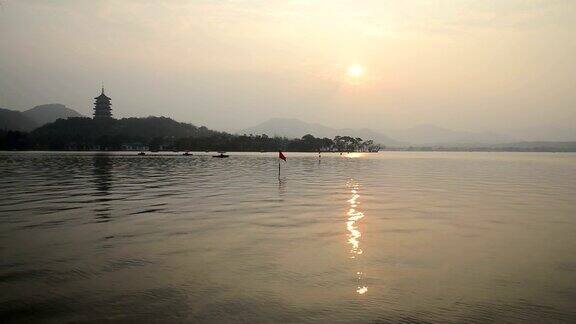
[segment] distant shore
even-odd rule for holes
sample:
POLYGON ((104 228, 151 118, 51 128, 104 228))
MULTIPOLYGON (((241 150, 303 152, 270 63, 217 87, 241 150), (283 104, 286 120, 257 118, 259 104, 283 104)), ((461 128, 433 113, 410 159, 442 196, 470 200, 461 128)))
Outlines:
MULTIPOLYGON (((349 154, 354 153, 373 154, 391 152, 475 152, 498 153, 576 153, 576 149, 533 148, 516 148, 512 147, 496 148, 483 147, 471 148, 444 148, 440 147, 436 148, 420 147, 399 147, 397 148, 387 148, 383 149, 378 152, 359 152, 319 151, 299 151, 285 150, 284 152, 296 153, 325 154, 349 154)), ((144 152, 151 155, 181 155, 188 152, 194 154, 208 155, 213 153, 220 152, 220 150, 198 151, 188 151, 184 150, 180 151, 172 151, 168 150, 164 151, 134 150, 45 150, 4 150, 0 149, 2 153, 16 152, 63 153, 116 153, 129 155, 136 154, 140 152, 144 152)), ((277 151, 249 151, 229 150, 230 153, 277 153, 277 151)))
POLYGON ((88 151, 174 151, 178 152, 193 151, 263 152, 272 152, 280 150, 288 152, 365 152, 392 151, 433 151, 462 152, 470 151, 489 152, 576 152, 576 141, 563 142, 541 141, 490 144, 482 143, 442 143, 416 144, 404 143, 386 146, 371 139, 355 137, 344 134, 333 138, 317 137, 309 133, 299 138, 291 138, 258 134, 233 134, 211 130, 203 126, 198 127, 191 124, 178 122, 169 118, 160 117, 109 119, 104 121, 78 117, 65 119, 59 119, 28 132, 5 130, 0 130, 0 150, 10 151, 25 150, 88 151))

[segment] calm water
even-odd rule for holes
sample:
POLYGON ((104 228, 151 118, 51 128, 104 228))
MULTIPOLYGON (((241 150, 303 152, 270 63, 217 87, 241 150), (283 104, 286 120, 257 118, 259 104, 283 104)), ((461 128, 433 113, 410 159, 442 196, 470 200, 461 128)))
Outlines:
POLYGON ((281 322, 576 322, 576 155, 529 153, 409 153, 385 152, 378 154, 324 155, 320 163, 315 154, 290 154, 278 181, 276 154, 231 154, 230 159, 215 159, 208 156, 139 156, 114 154, 43 153, 4 153, 0 154, 0 319, 15 321, 39 320, 56 322, 113 320, 118 321, 281 322))

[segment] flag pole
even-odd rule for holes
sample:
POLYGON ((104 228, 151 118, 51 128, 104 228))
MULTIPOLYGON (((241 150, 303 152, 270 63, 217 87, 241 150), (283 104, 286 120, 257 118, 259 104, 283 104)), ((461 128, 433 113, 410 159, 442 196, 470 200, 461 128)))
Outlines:
POLYGON ((279 150, 278 161, 278 178, 280 181, 281 171, 281 161, 279 160, 283 160, 286 161, 286 157, 283 155, 281 150, 279 150))

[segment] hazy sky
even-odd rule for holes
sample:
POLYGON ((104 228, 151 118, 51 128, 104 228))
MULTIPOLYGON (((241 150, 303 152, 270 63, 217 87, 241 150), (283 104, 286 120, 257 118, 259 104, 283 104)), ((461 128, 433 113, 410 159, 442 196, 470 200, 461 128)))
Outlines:
POLYGON ((115 117, 161 115, 218 129, 241 129, 274 117, 293 117, 337 127, 402 128, 424 123, 465 130, 497 130, 545 125, 576 128, 576 0, 420 0, 177 0, 163 1, 141 0, 2 0, 0 4, 0 108, 23 109, 45 103, 62 103, 87 115, 91 115, 92 103, 103 81, 112 100, 115 117))

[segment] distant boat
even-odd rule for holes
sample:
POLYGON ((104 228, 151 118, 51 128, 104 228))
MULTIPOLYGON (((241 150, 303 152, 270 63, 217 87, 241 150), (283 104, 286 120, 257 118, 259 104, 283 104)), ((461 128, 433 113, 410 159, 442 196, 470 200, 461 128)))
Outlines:
POLYGON ((182 154, 185 156, 189 156, 194 155, 188 152, 186 152, 182 154))
POLYGON ((230 156, 228 155, 223 154, 223 152, 218 155, 214 155, 211 157, 218 158, 227 158, 230 156))
POLYGON ((143 152, 140 152, 136 155, 143 156, 147 154, 143 152))

